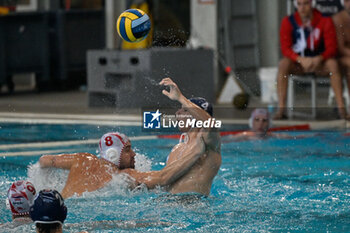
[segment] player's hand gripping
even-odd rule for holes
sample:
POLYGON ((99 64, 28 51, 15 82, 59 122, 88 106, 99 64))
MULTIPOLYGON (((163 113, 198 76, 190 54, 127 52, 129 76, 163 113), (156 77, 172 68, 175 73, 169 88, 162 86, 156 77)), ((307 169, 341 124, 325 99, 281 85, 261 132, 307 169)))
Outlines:
POLYGON ((159 84, 170 88, 170 89, 169 93, 167 90, 163 90, 162 93, 167 96, 172 100, 180 101, 182 97, 183 99, 184 97, 180 90, 175 82, 174 82, 169 78, 164 78, 159 84))

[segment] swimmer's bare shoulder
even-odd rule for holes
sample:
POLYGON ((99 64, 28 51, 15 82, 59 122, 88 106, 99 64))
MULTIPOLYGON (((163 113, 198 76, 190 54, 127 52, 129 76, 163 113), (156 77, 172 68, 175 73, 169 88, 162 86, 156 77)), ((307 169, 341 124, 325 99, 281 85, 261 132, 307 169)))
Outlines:
POLYGON ((233 135, 231 135, 227 137, 222 141, 227 142, 232 142, 230 141, 237 142, 249 140, 256 137, 256 134, 254 132, 250 131, 244 131, 233 135))

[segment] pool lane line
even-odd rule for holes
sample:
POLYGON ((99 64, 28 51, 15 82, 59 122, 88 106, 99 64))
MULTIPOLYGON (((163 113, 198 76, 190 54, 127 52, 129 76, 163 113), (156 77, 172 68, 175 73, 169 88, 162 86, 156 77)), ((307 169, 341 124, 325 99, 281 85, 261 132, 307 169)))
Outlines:
MULTIPOLYGON (((4 150, 20 148, 22 149, 25 148, 44 148, 53 147, 70 146, 79 145, 94 144, 98 144, 99 140, 100 139, 90 139, 86 140, 76 140, 66 141, 44 142, 26 143, 14 144, 0 145, 0 150, 4 150)), ((140 136, 130 137, 128 138, 132 141, 145 140, 149 140, 162 138, 175 139, 179 138, 180 134, 172 134, 170 135, 156 135, 140 136)), ((272 127, 271 131, 287 131, 306 130, 310 130, 310 129, 309 125, 297 125, 293 126, 289 126, 273 128, 272 127)), ((220 132, 221 136, 223 136, 231 134, 236 134, 242 132, 242 130, 238 130, 240 131, 234 131, 220 132)))
MULTIPOLYGON (((16 149, 19 148, 21 149, 26 148, 46 148, 64 146, 84 145, 89 144, 94 144, 98 145, 99 139, 90 139, 88 140, 78 140, 64 141, 44 142, 24 143, 0 145, 0 150, 16 149)), ((141 136, 129 137, 130 141, 148 140, 158 139, 159 137, 155 135, 151 135, 147 136, 141 136)), ((3 153, 0 153, 0 156, 3 156, 3 153)))
POLYGON ((7 123, 33 124, 78 124, 101 125, 126 126, 141 126, 142 124, 141 115, 124 115, 112 114, 98 115, 84 114, 86 115, 78 114, 48 114, 26 113, 14 113, 0 112, 0 122, 7 123))
MULTIPOLYGON (((78 145, 91 144, 96 144, 100 141, 97 139, 91 139, 89 140, 80 140, 62 141, 44 142, 24 143, 14 144, 0 145, 0 149, 2 150, 11 149, 22 148, 20 149, 27 148, 47 148, 51 147, 68 146, 78 145)), ((0 155, 2 155, 1 152, 0 155)))
POLYGON ((31 124, 85 124, 89 125, 106 126, 141 126, 143 122, 123 121, 112 121, 92 120, 82 120, 56 119, 29 119, 1 118, 0 116, 0 122, 7 123, 31 124))
MULTIPOLYGON (((6 112, 0 112, 0 122, 9 123, 38 124, 79 124, 124 126, 142 126, 142 118, 141 114, 128 114, 127 115, 115 113, 115 114, 67 114, 39 113, 20 113, 16 112, 12 113, 6 112)), ((318 121, 288 120, 284 120, 282 121, 278 120, 273 122, 273 125, 277 127, 282 126, 288 126, 309 124, 311 130, 334 129, 350 129, 350 122, 343 120, 318 121)), ((223 119, 217 119, 222 121, 223 124, 231 124, 248 125, 248 119, 239 119, 225 118, 223 119)))
MULTIPOLYGON (((309 131, 310 129, 310 125, 308 124, 303 124, 305 125, 301 125, 283 126, 270 128, 268 131, 270 132, 283 131, 291 132, 298 131, 309 131)), ((220 136, 234 135, 237 134, 247 131, 248 130, 237 130, 233 131, 224 131, 220 132, 220 136)), ((160 135, 157 137, 161 138, 176 139, 180 138, 180 134, 170 134, 168 135, 160 135)))
POLYGON ((56 154, 63 153, 72 152, 72 149, 62 149, 58 150, 47 150, 31 151, 13 152, 0 153, 0 156, 4 157, 8 157, 25 156, 33 156, 37 155, 52 154, 56 154))
MULTIPOLYGON (((76 145, 93 144, 97 144, 99 141, 99 139, 90 139, 88 140, 79 140, 65 141, 43 142, 25 143, 0 145, 0 150, 4 150, 20 148, 43 148, 48 147, 71 146, 76 145)), ((326 129, 324 124, 313 123, 313 124, 298 125, 281 127, 276 127, 275 130, 292 130, 292 131, 297 129, 302 130, 317 130, 326 129)), ((131 141, 144 140, 150 140, 154 139, 165 138, 174 139, 179 137, 179 134, 174 134, 170 135, 155 135, 141 136, 129 137, 131 141)), ((333 121, 331 122, 327 122, 329 128, 340 128, 345 129, 346 125, 343 121, 333 121)), ((242 131, 232 131, 230 132, 221 132, 222 137, 227 134, 236 134, 242 131)))
POLYGON ((56 119, 68 119, 89 120, 103 120, 108 121, 112 120, 131 121, 141 121, 141 116, 136 114, 121 115, 119 114, 98 114, 100 115, 93 114, 95 115, 87 114, 64 114, 42 113, 18 113, 0 112, 0 117, 7 118, 34 118, 41 119, 45 118, 56 119))

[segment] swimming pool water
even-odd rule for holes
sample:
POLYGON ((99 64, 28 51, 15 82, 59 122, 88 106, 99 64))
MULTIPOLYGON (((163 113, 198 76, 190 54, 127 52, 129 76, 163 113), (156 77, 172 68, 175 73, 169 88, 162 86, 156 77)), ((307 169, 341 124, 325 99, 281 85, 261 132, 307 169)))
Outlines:
MULTIPOLYGON (((74 197, 66 200, 68 211, 66 232, 77 232, 85 229, 91 232, 142 232, 146 231, 155 232, 315 232, 350 232, 350 137, 344 136, 342 132, 302 132, 310 136, 309 138, 293 140, 273 139, 242 142, 227 142, 222 144, 222 165, 218 174, 214 180, 210 196, 206 197, 186 194, 180 195, 169 195, 161 190, 139 190, 129 191, 124 188, 122 181, 117 177, 107 187, 79 198, 74 197), (143 226, 134 227, 135 222, 143 226), (113 221, 97 223, 106 220, 113 221)), ((97 139, 106 132, 117 130, 132 136, 147 135, 137 127, 100 127, 85 125, 36 125, 2 124, 1 131, 2 145, 31 142, 97 139)), ((1 149, 0 153, 17 152, 31 150, 38 154, 27 156, 0 157, 0 200, 5 200, 7 190, 11 182, 20 179, 27 179, 28 165, 37 163, 41 150, 62 150, 70 152, 80 152, 84 151, 96 154, 97 144, 49 148, 25 148, 1 149)), ((177 141, 168 139, 134 141, 133 146, 140 153, 148 157, 151 162, 153 171, 161 169, 168 154, 177 141)), ((5 208, 5 201, 0 201, 0 224, 11 220, 11 212, 5 208)), ((34 165, 29 170, 35 174, 51 174, 57 181, 64 182, 62 173, 55 171, 44 171, 40 173, 34 165)), ((36 177, 33 181, 42 182, 44 178, 36 177)), ((30 230, 31 225, 20 228, 30 230)))

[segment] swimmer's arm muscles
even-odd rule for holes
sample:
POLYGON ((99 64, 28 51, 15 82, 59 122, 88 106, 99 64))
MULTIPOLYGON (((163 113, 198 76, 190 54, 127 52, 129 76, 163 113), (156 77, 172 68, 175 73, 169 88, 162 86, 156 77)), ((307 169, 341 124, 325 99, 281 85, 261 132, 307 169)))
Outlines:
POLYGON ((44 155, 40 157, 39 161, 41 168, 52 167, 64 169, 70 169, 72 165, 73 165, 80 160, 79 159, 86 155, 92 155, 88 153, 76 153, 74 154, 70 154, 50 155, 44 155))
MULTIPOLYGON (((208 113, 182 95, 179 99, 179 101, 182 105, 195 119, 205 121, 211 118, 212 118, 208 113)), ((221 143, 219 131, 217 128, 213 127, 214 128, 210 127, 201 130, 202 134, 201 136, 203 139, 206 145, 210 147, 215 148, 221 143)))
MULTIPOLYGON (((182 95, 179 99, 179 101, 182 105, 194 118, 198 120, 205 121, 211 118, 212 118, 206 111, 202 109, 198 106, 182 95)), ((220 136, 219 131, 217 128, 213 127, 209 127, 201 130, 202 134, 201 136, 204 140, 205 144, 211 147, 217 147, 218 143, 220 143, 220 136)))
MULTIPOLYGON (((133 169, 129 169, 123 170, 131 176, 140 184, 144 184, 151 189, 157 186, 157 185, 164 186, 170 185, 186 173, 191 168, 204 152, 204 143, 202 142, 197 151, 193 152, 194 151, 189 151, 189 153, 184 155, 182 159, 177 160, 165 166, 162 170, 158 171, 144 172, 139 172, 133 169)), ((203 139, 198 139, 201 140, 203 139)))

